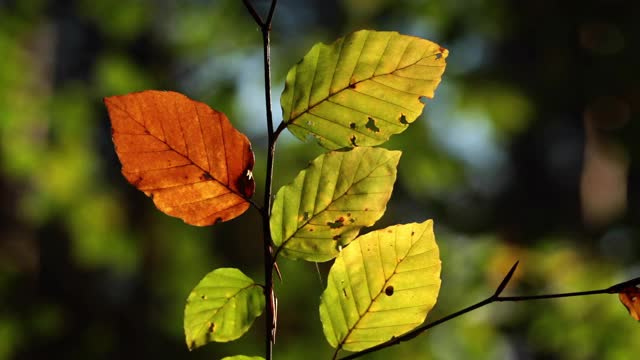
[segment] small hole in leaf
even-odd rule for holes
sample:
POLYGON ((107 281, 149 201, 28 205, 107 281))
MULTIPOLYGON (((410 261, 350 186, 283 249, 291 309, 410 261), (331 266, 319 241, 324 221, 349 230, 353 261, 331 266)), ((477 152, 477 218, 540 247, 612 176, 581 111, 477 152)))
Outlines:
POLYGON ((215 328, 215 324, 213 322, 209 322, 208 325, 208 331, 212 333, 213 333, 215 328))
POLYGON ((364 126, 368 129, 374 132, 380 132, 380 129, 376 126, 375 121, 372 117, 369 117, 368 120, 367 124, 364 126))
POLYGON ((356 145, 357 147, 356 140, 357 139, 355 135, 352 135, 350 139, 351 144, 355 147, 356 145))
POLYGON ((388 296, 392 296, 394 294, 394 290, 393 286, 390 285, 385 288, 385 294, 388 296))
POLYGON ((399 120, 401 124, 407 125, 409 124, 407 120, 405 115, 403 114, 401 114, 401 116, 399 120))
POLYGON ((204 300, 208 299, 207 298, 207 296, 205 295, 201 295, 201 299, 204 300))
POLYGON ((356 124, 352 122, 353 123, 349 123, 351 124, 349 125, 351 129, 355 129, 356 128, 356 124))

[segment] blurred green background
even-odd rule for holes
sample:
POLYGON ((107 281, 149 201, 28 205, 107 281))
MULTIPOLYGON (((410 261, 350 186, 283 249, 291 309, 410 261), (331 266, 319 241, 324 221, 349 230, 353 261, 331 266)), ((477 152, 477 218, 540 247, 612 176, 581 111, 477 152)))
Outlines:
MULTIPOLYGON (((215 359, 234 354, 261 355, 263 319, 238 342, 211 345, 189 353, 184 342, 182 324, 184 302, 191 288, 213 268, 234 266, 256 279, 263 279, 259 215, 252 209, 238 219, 209 228, 194 228, 158 212, 146 196, 125 182, 112 144, 109 123, 102 97, 147 89, 178 90, 223 112, 252 140, 258 163, 254 172, 259 185, 263 183, 266 142, 260 33, 240 0, 130 0, 0 0, 0 269, 0 359, 215 359)), ((640 2, 633 0, 571 1, 461 0, 280 0, 272 32, 276 122, 281 120, 278 101, 286 71, 317 41, 329 42, 356 29, 393 30, 434 40, 451 51, 444 79, 423 117, 385 146, 403 151, 396 187, 385 217, 375 227, 434 218, 443 261, 443 282, 439 302, 428 318, 432 320, 489 296, 514 261, 520 259, 520 269, 506 292, 513 295, 597 289, 640 275, 640 25, 640 2)), ((640 324, 631 319, 615 295, 535 302, 494 304, 442 325, 414 340, 368 357, 374 359, 634 359, 640 351, 640 324)), ((284 281, 277 284, 280 305, 276 359, 328 359, 333 352, 323 337, 317 308, 323 285, 312 263, 280 260, 284 281)), ((302 144, 286 133, 277 149, 275 187, 286 184, 321 150, 314 144, 302 144)), ((254 1, 264 11, 268 1, 254 1)))

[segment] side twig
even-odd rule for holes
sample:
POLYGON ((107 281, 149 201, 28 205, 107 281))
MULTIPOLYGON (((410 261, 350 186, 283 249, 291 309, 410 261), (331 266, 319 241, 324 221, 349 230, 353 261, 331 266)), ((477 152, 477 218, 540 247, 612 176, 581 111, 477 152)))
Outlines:
POLYGON ((536 295, 530 296, 500 296, 502 292, 506 287, 514 274, 519 262, 516 262, 512 267, 498 287, 493 295, 477 303, 455 312, 437 320, 426 324, 400 336, 392 338, 386 342, 362 351, 351 354, 340 359, 343 360, 355 359, 370 353, 378 351, 401 343, 412 339, 423 333, 427 330, 472 311, 495 302, 511 302, 537 300, 603 294, 613 294, 618 293, 631 286, 636 286, 640 284, 640 277, 614 285, 604 289, 565 293, 536 295))

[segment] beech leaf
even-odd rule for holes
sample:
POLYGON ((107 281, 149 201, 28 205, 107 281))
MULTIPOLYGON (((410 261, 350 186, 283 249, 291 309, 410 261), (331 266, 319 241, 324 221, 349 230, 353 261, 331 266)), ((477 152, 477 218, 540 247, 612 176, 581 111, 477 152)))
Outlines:
POLYGON ((226 116, 202 103, 175 92, 149 90, 141 92, 105 98, 112 126, 112 135, 117 154, 122 164, 122 172, 126 179, 152 199, 159 210, 193 225, 204 226, 235 218, 246 211, 255 188, 251 172, 254 164, 254 157, 249 140, 232 126, 226 116))
POLYGON ((640 288, 633 286, 629 286, 621 291, 619 294, 619 299, 627 309, 631 317, 640 322, 640 288))
POLYGON ((321 146, 330 149, 358 146, 372 146, 386 142, 391 135, 401 133, 421 114, 424 106, 423 98, 432 99, 446 66, 447 50, 430 41, 393 32, 384 32, 361 30, 348 35, 329 45, 318 43, 288 72, 281 100, 284 121, 290 131, 303 141, 309 134, 316 137, 321 146))
POLYGON ((240 270, 233 268, 219 268, 206 275, 192 291, 188 297, 184 317, 184 327, 187 345, 190 350, 204 345, 211 341, 224 342, 235 340, 242 336, 250 327, 258 316, 262 314, 265 305, 262 287, 245 275, 240 270))
POLYGON ((409 331, 423 323, 428 313, 435 305, 440 287, 441 262, 433 231, 433 222, 429 220, 422 223, 415 223, 393 226, 358 237, 338 255, 330 271, 327 286, 321 297, 320 316, 326 338, 333 347, 350 351, 359 351, 380 344, 409 331))
POLYGON ((362 227, 373 225, 383 214, 391 194, 396 177, 396 169, 401 153, 380 148, 361 147, 346 151, 334 151, 319 156, 305 169, 298 174, 292 184, 282 187, 276 195, 270 220, 271 235, 278 252, 290 258, 300 258, 310 261, 327 261, 335 257, 344 246, 357 236, 362 227))

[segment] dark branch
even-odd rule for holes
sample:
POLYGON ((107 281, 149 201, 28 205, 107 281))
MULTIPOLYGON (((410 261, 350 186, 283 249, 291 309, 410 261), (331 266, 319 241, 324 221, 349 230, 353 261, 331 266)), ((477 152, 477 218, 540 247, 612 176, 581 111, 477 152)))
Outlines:
POLYGON ((462 309, 435 321, 424 325, 413 330, 398 337, 393 337, 389 341, 361 351, 349 355, 339 360, 346 360, 355 359, 367 354, 381 350, 401 343, 412 339, 423 333, 427 330, 448 321, 472 311, 495 302, 511 302, 561 298, 602 294, 607 294, 618 293, 627 288, 632 286, 636 286, 640 284, 640 277, 631 280, 616 284, 610 287, 603 289, 578 292, 524 296, 519 296, 501 297, 500 294, 509 283, 517 267, 518 261, 512 267, 498 287, 493 295, 477 303, 462 309))
POLYGON ((272 0, 266 22, 259 15, 249 0, 243 0, 244 5, 262 31, 264 66, 264 80, 266 115, 268 141, 267 158, 267 165, 265 181, 264 201, 261 210, 263 229, 263 237, 264 275, 265 279, 264 294, 266 303, 265 340, 265 360, 271 360, 276 331, 277 319, 277 298, 274 291, 273 280, 274 267, 281 280, 281 275, 274 258, 269 222, 271 214, 272 198, 273 165, 275 154, 275 146, 279 131, 274 133, 271 99, 271 77, 270 54, 270 34, 272 18, 277 4, 277 0, 272 0))
POLYGON ((260 16, 252 5, 249 0, 243 0, 243 2, 248 11, 253 18, 256 23, 262 28, 264 25, 264 23, 260 16))
POLYGON ((277 0, 272 0, 270 9, 269 10, 269 11, 266 22, 265 21, 264 26, 268 27, 270 29, 272 21, 272 20, 275 10, 277 4, 277 0))

